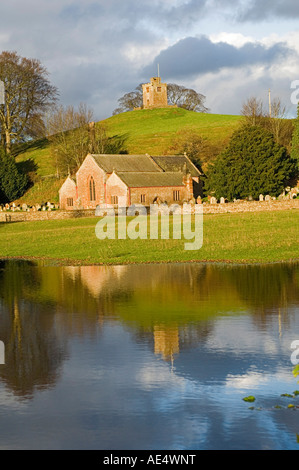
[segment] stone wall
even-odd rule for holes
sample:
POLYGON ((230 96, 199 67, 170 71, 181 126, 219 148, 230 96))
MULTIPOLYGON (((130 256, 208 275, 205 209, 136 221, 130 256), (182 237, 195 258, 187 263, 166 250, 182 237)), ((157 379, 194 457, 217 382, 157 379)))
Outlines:
POLYGON ((295 209, 299 209, 299 199, 295 199, 293 200, 288 200, 280 201, 276 200, 266 201, 244 201, 232 203, 228 203, 220 204, 221 203, 213 204, 208 203, 203 205, 203 210, 204 214, 231 213, 250 212, 273 211, 286 210, 295 209))
POLYGON ((47 211, 25 212, 21 211, 13 212, 0 212, 0 222, 8 222, 31 221, 54 220, 60 220, 74 218, 93 217, 95 214, 95 209, 89 210, 72 210, 74 211, 64 210, 47 211))
POLYGON ((131 204, 141 204, 141 195, 145 195, 145 205, 149 205, 154 203, 157 198, 162 202, 167 201, 168 205, 175 204, 181 204, 183 200, 189 200, 190 196, 186 187, 187 186, 172 186, 168 187, 158 187, 136 188, 130 188, 130 196, 131 204), (174 191, 177 191, 177 197, 179 198, 177 202, 174 199, 174 191))
MULTIPOLYGON (((203 204, 203 213, 206 214, 242 213, 249 212, 276 211, 284 210, 299 209, 299 199, 293 199, 295 200, 275 201, 254 201, 219 204, 213 204, 207 203, 203 204)), ((93 217, 95 216, 95 209, 90 209, 88 210, 75 210, 71 211, 67 210, 60 210, 28 212, 19 211, 13 212, 0 212, 0 222, 34 221, 47 220, 58 220, 74 218, 93 217)))

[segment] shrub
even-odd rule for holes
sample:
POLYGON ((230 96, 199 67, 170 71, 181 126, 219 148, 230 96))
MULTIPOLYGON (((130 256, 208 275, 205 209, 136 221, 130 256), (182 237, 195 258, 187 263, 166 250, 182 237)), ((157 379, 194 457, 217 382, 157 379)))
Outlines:
POLYGON ((259 194, 277 196, 282 192, 290 178, 294 177, 296 170, 296 162, 289 156, 285 147, 278 145, 275 141, 273 135, 266 130, 258 126, 244 126, 235 132, 232 137, 228 146, 213 165, 210 165, 207 172, 206 189, 207 194, 214 193, 217 198, 224 197, 230 200, 235 199, 245 199, 250 196, 254 199, 258 199, 259 194))
POLYGON ((9 156, 1 149, 0 152, 0 203, 12 202, 23 195, 26 189, 27 185, 27 176, 19 172, 13 157, 9 156))

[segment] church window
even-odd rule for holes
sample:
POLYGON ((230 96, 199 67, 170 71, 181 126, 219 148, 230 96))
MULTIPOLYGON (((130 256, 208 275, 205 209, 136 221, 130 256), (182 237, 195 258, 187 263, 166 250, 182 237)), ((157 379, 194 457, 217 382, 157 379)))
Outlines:
POLYGON ((179 201, 180 199, 180 192, 179 190, 175 190, 174 192, 173 190, 173 200, 175 201, 179 201))
POLYGON ((91 177, 89 181, 89 193, 90 201, 94 201, 96 200, 95 187, 95 183, 93 177, 91 177))

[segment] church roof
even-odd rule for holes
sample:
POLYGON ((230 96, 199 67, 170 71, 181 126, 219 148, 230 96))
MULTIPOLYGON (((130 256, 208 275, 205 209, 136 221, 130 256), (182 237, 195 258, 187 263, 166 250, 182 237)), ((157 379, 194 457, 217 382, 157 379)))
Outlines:
POLYGON ((93 154, 92 157, 100 167, 107 173, 112 173, 113 171, 120 172, 149 172, 157 173, 164 172, 184 172, 186 171, 190 173, 192 177, 198 177, 201 173, 190 160, 186 155, 151 156, 147 154, 139 155, 135 155, 119 154, 115 155, 103 154, 93 154))
POLYGON ((163 171, 170 172, 177 172, 175 171, 183 172, 185 168, 190 173, 192 177, 200 176, 200 172, 190 160, 186 155, 168 155, 166 156, 150 156, 154 161, 163 171))
POLYGON ((113 171, 120 172, 162 172, 163 170, 151 159, 149 155, 123 155, 120 154, 116 155, 92 155, 97 164, 107 173, 112 173, 113 171))
POLYGON ((183 186, 183 173, 179 172, 154 172, 156 173, 148 172, 116 172, 117 176, 129 187, 133 188, 148 187, 162 187, 183 186))

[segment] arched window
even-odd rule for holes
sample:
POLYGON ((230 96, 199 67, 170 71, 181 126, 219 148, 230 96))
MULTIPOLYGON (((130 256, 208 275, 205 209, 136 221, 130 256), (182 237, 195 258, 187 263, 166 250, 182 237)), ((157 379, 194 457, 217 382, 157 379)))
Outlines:
POLYGON ((95 183, 93 177, 91 177, 89 181, 89 195, 90 201, 94 201, 96 200, 95 187, 95 183))

